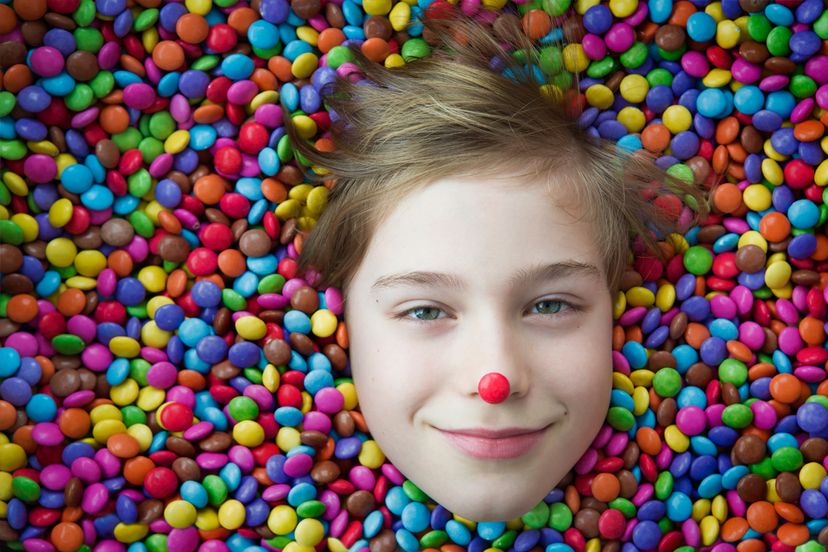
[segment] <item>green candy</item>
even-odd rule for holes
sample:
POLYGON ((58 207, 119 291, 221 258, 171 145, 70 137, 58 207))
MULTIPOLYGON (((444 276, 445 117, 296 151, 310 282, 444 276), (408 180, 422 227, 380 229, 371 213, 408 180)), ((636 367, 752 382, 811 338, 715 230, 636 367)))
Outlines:
POLYGON ((344 63, 349 62, 354 60, 354 56, 350 49, 344 46, 335 46, 328 51, 326 59, 329 67, 336 69, 344 63))
POLYGON ((148 239, 153 237, 155 228, 151 220, 147 214, 142 211, 134 211, 128 215, 127 219, 139 235, 148 239))
POLYGON ((713 263, 713 256, 709 250, 700 245, 696 245, 688 248, 685 252, 683 259, 684 267, 691 273, 697 275, 706 275, 710 270, 713 263))
POLYGON ((814 540, 811 540, 806 543, 799 545, 795 547, 795 552, 825 552, 825 547, 814 540))
POLYGON ((253 384, 262 384, 263 381, 262 372, 254 368, 250 367, 243 370, 243 376, 253 384))
POLYGON ((148 551, 149 552, 168 552, 167 542, 168 536, 163 534, 152 534, 143 541, 148 551))
POLYGON ((295 540, 286 536, 277 536, 266 541, 271 546, 275 548, 281 549, 285 548, 289 544, 295 540))
POLYGON ((778 472, 773 465, 770 457, 766 457, 758 463, 749 465, 750 472, 759 475, 764 479, 767 480, 775 478, 778 472))
POLYGON ((747 427, 753 420, 753 412, 749 407, 743 404, 733 404, 726 407, 722 412, 722 422, 729 427, 736 429, 741 429, 747 427))
POLYGON ((677 163, 667 169, 666 173, 671 176, 680 180, 682 180, 688 183, 692 183, 694 178, 693 173, 689 166, 683 163, 677 163))
POLYGON ((150 117, 148 125, 148 130, 153 137, 159 140, 164 140, 170 136, 177 128, 177 124, 168 111, 162 111, 154 114, 150 117))
POLYGON ((137 424, 145 424, 147 419, 145 412, 135 405, 129 405, 121 408, 121 411, 124 424, 128 427, 137 424))
POLYGON ((669 61, 675 61, 680 59, 686 50, 687 46, 683 44, 678 50, 670 51, 665 50, 659 47, 656 47, 657 54, 663 59, 669 61))
POLYGON ((14 140, 0 140, 0 159, 15 160, 23 159, 27 152, 26 145, 21 141, 16 139, 14 140))
POLYGON ((626 519, 631 519, 635 517, 637 512, 636 506, 628 499, 621 497, 619 497, 607 503, 609 507, 620 511, 623 513, 626 519))
POLYGON ((632 412, 622 407, 614 406, 609 409, 607 416, 607 422, 615 429, 619 431, 627 431, 633 427, 635 420, 632 412))
POLYGON ((755 41, 760 42, 765 42, 773 26, 766 16, 760 13, 753 13, 748 17, 747 26, 748 35, 755 41))
POLYGON ((492 547, 499 548, 504 550, 512 546, 517 538, 518 534, 516 530, 509 530, 499 537, 492 542, 492 547))
POLYGON ((130 149, 135 149, 143 137, 138 129, 134 127, 129 127, 123 132, 112 136, 112 140, 122 153, 130 149))
POLYGON ((815 394, 810 396, 806 399, 805 403, 814 402, 820 404, 828 410, 828 397, 821 395, 817 395, 815 394))
POLYGON ((286 282, 286 280, 281 274, 271 274, 261 279, 258 285, 257 290, 259 294, 272 293, 280 293, 283 286, 286 282))
POLYGON ((15 223, 9 220, 0 220, 0 243, 9 243, 13 245, 20 245, 23 241, 23 229, 21 228, 15 223))
POLYGON ((650 71, 645 77, 651 88, 660 85, 671 86, 673 78, 671 73, 665 69, 661 68, 657 68, 650 71))
POLYGON ((255 419, 259 414, 259 408, 256 402, 248 397, 242 396, 232 398, 228 405, 228 411, 231 417, 238 422, 242 421, 255 419))
POLYGON ((400 53, 405 61, 406 63, 429 56, 431 53, 431 47, 423 38, 411 38, 403 43, 400 53))
POLYGON ((793 34, 789 28, 781 26, 774 27, 767 36, 766 43, 768 50, 772 56, 787 56, 790 52, 789 41, 793 34))
POLYGON ((591 78, 602 78, 608 75, 618 69, 618 63, 612 56, 607 56, 602 59, 592 62, 588 67, 586 73, 591 78))
POLYGON ((277 144, 277 154, 279 158, 282 163, 286 163, 293 158, 293 149, 288 135, 286 134, 281 137, 277 144))
POLYGON ((5 184, 0 180, 0 205, 9 205, 11 202, 11 194, 5 184))
POLYGON ((448 542, 449 538, 447 533, 442 530, 432 530, 425 534, 419 541, 422 548, 437 548, 448 542))
POLYGON ((252 47, 252 50, 255 55, 264 59, 268 59, 271 57, 281 54, 283 48, 281 43, 277 43, 277 45, 273 47, 269 48, 264 48, 252 47))
POLYGON ((71 265, 67 267, 55 267, 54 270, 59 273, 62 279, 66 279, 71 277, 77 275, 77 272, 74 266, 75 265, 71 265))
POLYGON ((128 191, 130 194, 138 198, 142 198, 144 196, 150 191, 152 184, 152 179, 148 171, 143 167, 127 177, 128 191))
POLYGON ((15 497, 24 502, 29 503, 35 502, 40 498, 41 492, 40 485, 30 478, 23 476, 18 476, 12 478, 12 491, 15 497))
POLYGON ((644 43, 636 41, 630 48, 619 56, 622 65, 627 68, 637 68, 644 64, 648 55, 648 51, 647 47, 644 43))
POLYGON ((133 26, 134 30, 138 32, 142 32, 153 26, 157 21, 159 17, 159 10, 155 8, 147 9, 142 12, 135 18, 133 26))
POLYGON ((790 446, 784 446, 786 447, 781 447, 772 453, 771 460, 774 469, 781 472, 792 472, 798 469, 802 466, 804 460, 801 451, 797 448, 790 446))
POLYGON ((214 0, 214 4, 222 8, 225 8, 230 7, 238 3, 238 0, 214 0))
POLYGON ((88 27, 94 20, 97 10, 94 0, 82 0, 72 17, 79 27, 88 27))
POLYGON ((228 488, 225 482, 219 476, 210 474, 204 477, 202 484, 206 491, 208 496, 208 503, 214 506, 218 506, 225 501, 228 495, 228 488))
POLYGON ((0 294, 0 316, 4 317, 8 316, 7 310, 7 306, 10 299, 10 296, 6 294, 0 294))
POLYGON ((748 370, 746 365, 741 361, 732 358, 728 358, 721 362, 718 369, 718 373, 720 381, 730 383, 737 387, 741 386, 747 381, 748 375, 748 370))
POLYGON ((545 526, 549 519, 550 512, 549 507, 545 502, 541 501, 531 510, 522 516, 521 519, 525 524, 533 529, 539 529, 545 526))
POLYGON ((208 71, 216 67, 220 63, 221 59, 218 55, 204 55, 191 64, 191 69, 196 70, 204 71, 208 71))
POLYGON ((70 334, 61 334, 54 337, 51 341, 52 345, 58 353, 66 355, 76 355, 83 351, 86 346, 85 342, 80 337, 70 334))
POLYGON ((542 0, 542 8, 549 16, 555 17, 562 16, 570 8, 571 2, 570 0, 542 0))
POLYGON ((555 75, 561 72, 564 67, 561 50, 555 46, 545 46, 540 51, 538 58, 538 64, 542 72, 548 75, 555 75))
POLYGON ((812 96, 816 93, 817 85, 813 79, 805 75, 794 75, 789 86, 789 89, 793 95, 799 99, 807 98, 812 96))
POLYGON ((660 396, 665 398, 672 397, 678 394, 682 385, 681 380, 681 376, 675 369, 668 367, 664 367, 657 371, 653 379, 653 387, 660 396))
POLYGON ((88 51, 96 54, 104 44, 104 39, 102 34, 97 29, 90 27, 80 27, 73 31, 77 49, 83 51, 88 51))
POLYGON ((151 366, 148 361, 140 358, 130 360, 130 366, 129 377, 137 382, 141 386, 143 387, 148 385, 147 378, 147 374, 151 366))
POLYGON ((222 291, 222 302, 226 307, 235 312, 243 310, 246 306, 247 302, 244 297, 234 290, 229 288, 224 288, 222 291))
POLYGON ((559 531, 564 531, 572 525, 573 519, 573 514, 566 504, 558 502, 550 505, 550 514, 548 526, 559 531))
POLYGON ((428 501, 429 499, 428 495, 424 492, 412 482, 409 480, 405 480, 403 484, 403 490, 406 495, 410 500, 423 503, 428 501))
POLYGON ((814 22, 813 26, 813 30, 822 40, 828 39, 828 10, 825 10, 819 18, 814 22))
POLYGON ((674 482, 672 474, 668 471, 662 471, 659 475, 656 480, 654 487, 656 497, 660 500, 666 500, 672 493, 674 482))
POLYGON ((666 534, 673 530, 674 524, 669 518, 665 516, 658 521, 658 524, 661 530, 662 534, 666 534))
POLYGON ((307 500, 297 507, 297 515, 303 518, 317 518, 324 514, 326 508, 325 504, 317 500, 307 500))
POLYGON ((95 100, 94 92, 89 85, 82 83, 77 83, 74 89, 65 98, 66 106, 73 111, 80 112, 90 107, 95 100))
POLYGON ((96 98, 102 98, 109 94, 114 88, 115 82, 114 75, 108 71, 101 71, 89 82, 89 86, 91 87, 96 98))
POLYGON ((127 312, 132 316, 139 318, 145 319, 148 317, 147 310, 147 306, 145 301, 140 304, 126 307, 127 312))
POLYGON ((0 117, 8 115, 12 110, 16 104, 16 96, 5 90, 0 92, 0 117))
POLYGON ((766 286, 762 286, 760 289, 752 291, 755 298, 764 299, 762 300, 770 299, 773 295, 772 291, 766 286))

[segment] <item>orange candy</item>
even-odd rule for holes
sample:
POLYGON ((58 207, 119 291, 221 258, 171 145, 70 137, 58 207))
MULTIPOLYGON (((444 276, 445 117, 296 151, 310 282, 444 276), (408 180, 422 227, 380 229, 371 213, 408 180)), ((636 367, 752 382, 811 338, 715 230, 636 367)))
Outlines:
POLYGON ((0 400, 0 431, 4 431, 13 426, 16 420, 16 408, 10 403, 4 400, 0 400))
POLYGON ((69 288, 59 295, 57 302, 57 307, 60 313, 67 317, 73 316, 81 313, 86 305, 86 297, 80 289, 74 288, 69 288))
POLYGON ((752 529, 760 533, 766 533, 774 530, 778 523, 778 515, 772 504, 766 501, 758 501, 749 506, 746 513, 747 521, 752 529))
POLYGON ((657 153, 664 151, 669 144, 671 138, 670 131, 663 125, 654 123, 649 125, 642 131, 641 136, 642 145, 650 152, 657 153))
POLYGON ((221 252, 218 256, 218 266, 222 273, 230 277, 239 277, 246 269, 246 264, 244 256, 237 250, 233 249, 229 249, 221 252))
POLYGON ((342 30, 335 27, 328 27, 320 32, 317 41, 317 48, 324 54, 334 47, 340 44, 346 40, 346 36, 342 30))
POLYGON ((227 192, 228 185, 226 180, 217 174, 208 174, 197 179, 193 190, 194 194, 200 201, 206 205, 214 205, 218 203, 222 197, 227 192))
POLYGON ((782 403, 793 403, 798 399, 801 391, 800 381, 792 374, 778 374, 772 378, 769 386, 769 390, 773 398, 782 403))
POLYGON ((742 205, 742 194, 738 187, 734 184, 728 183, 723 183, 715 189, 713 201, 717 209, 724 213, 733 213, 742 205))
POLYGON ((803 524, 785 523, 778 528, 776 535, 783 544, 791 547, 795 547, 805 543, 809 538, 809 531, 807 526, 803 524))
POLYGON ((143 485, 146 474, 155 467, 155 463, 150 459, 144 456, 136 456, 129 459, 123 464, 123 476, 131 485, 141 486, 143 485))
POLYGON ((784 214, 777 212, 772 212, 764 215, 760 221, 759 228, 759 232, 764 238, 770 242, 780 242, 786 239, 790 233, 791 227, 790 221, 784 214))
POLYGON ((13 321, 19 323, 25 323, 29 322, 35 318, 39 311, 36 298, 29 294, 18 294, 11 297, 7 304, 7 315, 13 321))
POLYGON ((185 56, 183 48, 177 43, 171 40, 162 40, 153 48, 152 55, 153 62, 161 69, 167 71, 174 71, 181 67, 185 61, 185 56))
POLYGON ((616 476, 610 473, 598 473, 593 479, 591 485, 591 490, 593 497, 602 502, 608 502, 613 500, 619 496, 621 488, 620 482, 616 476))
POLYGON ((0 34, 7 34, 15 29, 17 22, 17 17, 14 11, 8 5, 0 4, 0 34))
POLYGON ((78 524, 70 522, 62 522, 55 525, 50 534, 50 539, 52 543, 59 552, 74 552, 83 545, 84 534, 82 529, 78 524))
POLYGON ((824 322, 814 317, 807 316, 800 321, 799 328, 799 333, 803 340, 810 346, 817 346, 822 344, 825 339, 824 322))
POLYGON ((62 411, 58 419, 58 425, 62 433, 67 437, 73 439, 83 439, 88 433, 91 426, 91 422, 89 414, 83 409, 79 408, 68 408, 62 411))
POLYGON ((749 528, 747 520, 741 517, 731 517, 721 526, 720 537, 726 542, 734 542, 742 538, 749 528))
POLYGON ((822 122, 815 120, 808 120, 794 125, 794 136, 798 141, 809 142, 818 140, 825 134, 825 127, 822 122))
POLYGON ((636 440, 642 452, 654 456, 660 452, 662 447, 662 441, 655 429, 645 426, 638 429, 636 433, 636 440))
POLYGON ((390 48, 387 41, 379 37, 373 37, 364 41, 361 47, 363 54, 372 61, 379 63, 385 60, 390 53, 390 48))
POLYGON ((541 38, 550 32, 552 28, 552 21, 549 15, 544 11, 540 9, 529 10, 522 18, 523 30, 531 39, 536 40, 541 38))
POLYGON ((120 458, 131 458, 137 455, 140 451, 140 445, 136 439, 127 433, 120 433, 111 436, 107 441, 107 447, 112 454, 120 458))
POLYGON ((129 126, 129 115, 125 108, 119 105, 108 105, 101 110, 99 116, 99 124, 104 131, 110 134, 119 134, 125 131, 129 126))
POLYGON ((203 16, 193 13, 188 13, 181 16, 176 23, 176 32, 182 41, 192 44, 197 44, 205 40, 209 33, 209 25, 203 16))

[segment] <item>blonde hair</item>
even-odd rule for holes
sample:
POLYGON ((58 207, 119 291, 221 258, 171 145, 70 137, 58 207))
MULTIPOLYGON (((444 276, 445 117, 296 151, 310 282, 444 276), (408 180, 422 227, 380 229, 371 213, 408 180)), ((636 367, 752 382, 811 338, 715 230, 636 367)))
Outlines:
POLYGON ((645 152, 621 153, 613 142, 592 138, 579 126, 571 104, 577 90, 564 91, 538 81, 522 60, 537 60, 539 51, 520 29, 520 20, 512 14, 501 15, 494 29, 454 12, 445 17, 425 19, 423 35, 437 43, 432 55, 390 70, 366 58, 355 44, 350 46, 355 64, 366 80, 359 82, 338 75, 324 102, 333 110, 330 137, 336 151, 321 152, 299 134, 285 109, 286 129, 299 159, 324 170, 315 173, 298 164, 310 182, 325 182, 330 189, 327 206, 300 246, 299 272, 312 268, 318 272, 321 284, 345 289, 359 266, 377 226, 405 196, 442 178, 498 173, 507 168, 521 169, 526 176, 566 184, 572 195, 560 194, 552 200, 565 200, 581 209, 595 227, 595 245, 605 264, 608 290, 615 293, 632 255, 631 245, 634 238, 663 261, 665 257, 657 241, 671 232, 685 231, 709 213, 702 191, 695 185, 665 174, 645 152), (696 211, 684 229, 677 228, 682 202, 696 211), (673 199, 671 212, 653 201, 666 196, 673 199))

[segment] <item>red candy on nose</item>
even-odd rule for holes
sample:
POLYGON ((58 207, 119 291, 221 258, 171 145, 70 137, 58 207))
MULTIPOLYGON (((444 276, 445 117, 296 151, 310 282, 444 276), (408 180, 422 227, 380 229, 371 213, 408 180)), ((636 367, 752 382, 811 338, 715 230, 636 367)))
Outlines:
POLYGON ((490 403, 499 403, 504 401, 510 394, 510 385, 508 379, 501 374, 494 372, 490 372, 482 377, 478 386, 478 392, 483 400, 490 403))

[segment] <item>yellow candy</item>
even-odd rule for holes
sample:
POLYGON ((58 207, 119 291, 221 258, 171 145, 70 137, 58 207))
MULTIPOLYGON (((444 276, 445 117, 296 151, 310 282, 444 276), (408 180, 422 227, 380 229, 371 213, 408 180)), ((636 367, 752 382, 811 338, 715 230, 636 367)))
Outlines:
POLYGON ((328 309, 319 309, 311 315, 310 321, 311 323, 311 330, 314 335, 323 338, 333 335, 337 328, 338 322, 336 315, 328 309))
POLYGON ((147 451, 151 445, 153 437, 152 430, 147 425, 138 423, 127 428, 127 433, 138 441, 141 451, 147 451))
MULTIPOLYGON (((384 66, 389 69, 403 66, 405 63, 404 59, 401 55, 397 54, 391 54, 387 56, 384 62, 384 66)), ((319 174, 329 174, 329 171, 325 169, 325 172, 321 172, 315 167, 312 169, 319 174)), ((335 539, 328 539, 331 540, 337 540, 335 539)))
POLYGON ((577 13, 581 15, 585 14, 588 9, 592 7, 601 3, 600 0, 576 0, 575 5, 575 9, 577 13))
POLYGON ((163 403, 166 394, 164 390, 157 389, 150 386, 141 388, 136 405, 144 411, 149 412, 158 408, 163 403))
POLYGON ((190 133, 186 130, 176 130, 167 137, 164 143, 164 152, 171 154, 176 154, 181 152, 188 146, 190 139, 190 133))
MULTIPOLYGON (((411 6, 405 2, 397 2, 388 15, 388 19, 392 27, 396 32, 406 28, 410 20, 411 12, 411 6)), ((404 61, 402 57, 398 54, 396 54, 400 61, 404 61)), ((388 63, 388 59, 386 59, 386 64, 388 63)))
POLYGON ((741 30, 732 20, 724 20, 717 23, 716 37, 716 41, 718 45, 725 49, 731 49, 737 45, 741 37, 741 30))
POLYGON ((362 6, 365 12, 370 15, 387 15, 391 10, 392 6, 390 0, 363 0, 362 6))
POLYGON ((220 525, 226 529, 231 530, 237 529, 243 525, 246 518, 245 506, 239 500, 231 499, 221 504, 218 511, 218 521, 220 525))
POLYGON ((126 432, 126 427, 122 421, 118 420, 106 420, 94 425, 92 432, 94 440, 104 445, 112 435, 126 432))
POLYGON ((174 302, 171 298, 160 295, 156 295, 150 299, 147 303, 147 313, 150 318, 154 318, 154 315, 157 309, 164 305, 170 304, 174 304, 174 302))
POLYGON ((288 198, 295 199, 303 203, 306 201, 310 193, 314 187, 310 184, 300 184, 293 187, 288 193, 288 198))
POLYGON ((255 111, 259 106, 267 104, 274 104, 278 103, 279 95, 277 91, 271 90, 267 90, 259 93, 251 100, 250 105, 251 110, 255 111))
POLYGON ((613 388, 618 389, 626 392, 631 395, 633 394, 634 390, 634 386, 632 382, 628 376, 619 372, 612 372, 613 388))
POLYGON ((670 233, 667 237, 667 241, 672 245, 676 252, 682 254, 689 249, 689 243, 683 235, 676 233, 670 233))
POLYGON ((711 505, 711 511, 713 516, 716 520, 720 522, 724 522, 727 518, 728 510, 728 506, 725 497, 721 495, 717 495, 717 496, 713 498, 711 505))
POLYGON ((776 478, 771 478, 765 482, 766 484, 766 495, 765 499, 769 502, 774 503, 781 501, 781 496, 780 498, 776 490, 776 478))
POLYGON ((599 552, 601 549, 601 538, 595 537, 586 542, 585 549, 584 547, 585 552, 599 552))
POLYGON ((101 405, 94 408, 90 411, 90 420, 92 424, 97 424, 105 420, 115 420, 122 421, 123 417, 121 412, 116 406, 106 404, 108 405, 101 405))
POLYGON ((4 471, 0 471, 0 500, 5 501, 9 500, 14 496, 12 487, 13 477, 11 474, 4 471))
POLYGON ((261 425, 254 421, 250 420, 245 420, 236 424, 233 428, 233 438, 241 445, 250 448, 258 446, 264 442, 265 434, 261 425))
POLYGON ((343 406, 343 410, 353 410, 358 405, 358 399, 355 384, 346 382, 336 386, 336 389, 342 394, 344 399, 343 406))
POLYGON ((23 235, 23 241, 26 243, 36 240, 39 232, 39 225, 36 219, 30 215, 25 213, 17 213, 12 215, 10 220, 16 224, 21 228, 23 235))
POLYGON ((692 512, 692 517, 695 521, 700 522, 705 516, 709 515, 711 507, 711 503, 709 499, 700 499, 693 503, 692 512))
POLYGON ((71 266, 77 254, 77 249, 74 243, 67 238, 60 237, 51 240, 47 245, 45 252, 47 260, 56 267, 63 268, 71 266))
POLYGON ((195 524, 198 529, 205 531, 210 531, 219 528, 219 522, 217 512, 209 507, 198 511, 195 524))
POLYGON ((208 14, 212 8, 212 0, 185 0, 185 6, 189 12, 198 14, 203 16, 208 14))
POLYGON ((609 0, 609 7, 614 16, 618 18, 624 18, 633 14, 638 6, 638 0, 609 0))
POLYGON ((613 305, 613 318, 617 320, 625 312, 626 308, 626 294, 622 291, 618 291, 613 305))
POLYGON ((311 213, 316 215, 320 215, 327 205, 327 200, 329 191, 325 186, 321 185, 313 188, 309 193, 306 199, 306 204, 311 213))
POLYGON ((118 523, 113 530, 113 535, 117 541, 128 544, 142 540, 148 534, 149 530, 147 525, 140 523, 124 524, 126 523, 118 523))
POLYGON ((160 329, 154 320, 150 320, 141 328, 141 337, 144 344, 148 346, 161 349, 165 348, 172 336, 171 332, 160 329))
POLYGON ((138 397, 140 390, 138 383, 131 378, 127 378, 125 381, 118 385, 114 386, 110 389, 110 397, 117 406, 125 406, 133 403, 138 397))
POLYGON ((732 75, 730 71, 718 68, 713 68, 702 80, 703 85, 710 88, 720 88, 726 86, 732 79, 732 75))
POLYGON ((790 280, 792 270, 791 265, 784 261, 776 262, 767 267, 765 273, 765 283, 771 289, 784 287, 790 280))
POLYGON ((824 186, 828 185, 828 160, 823 160, 818 166, 815 172, 814 180, 816 184, 820 186, 824 186))
POLYGON ((99 250, 85 250, 78 253, 74 261, 75 267, 78 273, 84 276, 96 277, 107 267, 107 258, 99 250))
POLYGON ((116 336, 110 340, 109 345, 110 351, 117 356, 127 358, 135 358, 140 352, 140 345, 138 341, 126 336, 116 336))
POLYGON ((2 180, 12 194, 19 196, 24 197, 28 194, 28 187, 24 179, 20 176, 10 171, 6 171, 3 175, 2 180))
POLYGON ((276 216, 281 220, 287 220, 291 218, 294 218, 298 215, 301 205, 299 201, 294 199, 286 199, 286 200, 278 204, 275 210, 276 216))
POLYGON ((378 469, 385 461, 385 456, 375 441, 370 439, 363 442, 361 450, 358 457, 359 461, 362 465, 372 469, 378 469))
MULTIPOLYGON (((42 141, 27 141, 27 148, 33 153, 38 153, 48 155, 53 157, 59 154, 59 150, 55 144, 49 141, 44 140, 42 141)), ((58 162, 59 171, 62 168, 60 163, 58 162)))
POLYGON ((772 184, 776 186, 781 185, 784 177, 783 172, 777 161, 770 158, 764 158, 761 163, 761 170, 764 177, 772 184))
POLYGON ((655 374, 653 371, 646 369, 638 369, 631 372, 630 379, 635 386, 639 386, 650 387, 654 378, 655 374))
POLYGON ((675 302, 676 298, 676 294, 675 287, 671 284, 668 283, 660 286, 656 292, 655 303, 658 308, 663 312, 666 312, 671 309, 675 302))
POLYGON ((621 109, 617 116, 617 120, 624 125, 628 132, 632 133, 639 132, 643 129, 646 123, 646 117, 642 111, 635 107, 628 106, 621 109))
MULTIPOLYGON (((635 74, 631 74, 624 77, 621 81, 619 89, 621 94, 624 99, 632 103, 638 103, 643 102, 649 90, 649 84, 645 77, 635 74)), ((610 2, 610 6, 612 6, 612 0, 610 2)))
POLYGON ((71 288, 75 288, 80 289, 84 291, 94 290, 97 284, 96 280, 92 278, 81 276, 74 276, 69 278, 65 281, 66 287, 71 288))
POLYGON ((292 449, 292 448, 301 444, 300 433, 295 428, 289 427, 281 427, 278 431, 276 437, 276 444, 283 452, 287 452, 292 449))
POLYGON ((301 410, 303 414, 305 414, 310 411, 313 405, 313 399, 311 395, 305 391, 301 391, 302 402, 302 406, 301 410))
POLYGON ((246 340, 255 341, 263 338, 266 334, 267 330, 265 322, 255 316, 242 316, 237 319, 235 323, 235 327, 238 334, 246 340))
POLYGON ((586 99, 589 104, 602 110, 608 109, 614 103, 614 94, 610 88, 601 84, 596 84, 589 87, 586 91, 585 95, 586 99))
POLYGON ((297 78, 301 79, 310 77, 318 66, 319 58, 313 52, 306 52, 299 55, 293 62, 291 68, 292 74, 297 78))
POLYGON ((193 525, 197 516, 196 508, 190 503, 184 500, 172 500, 166 507, 164 511, 164 518, 167 523, 173 527, 181 529, 189 527, 193 525))
POLYGON ((137 278, 143 285, 146 290, 154 293, 158 293, 164 290, 166 286, 167 273, 159 266, 148 266, 143 268, 137 273, 137 278))
POLYGON ((268 364, 262 374, 262 383, 270 393, 275 393, 278 389, 280 382, 280 375, 277 368, 271 364, 268 364))
POLYGON ((718 537, 720 525, 718 520, 714 516, 710 515, 705 517, 701 520, 700 525, 702 543, 706 546, 712 545, 718 537))
POLYGON ((348 548, 344 546, 344 545, 338 538, 329 537, 326 542, 327 549, 331 552, 348 552, 348 548))
POLYGON ((144 48, 147 53, 151 53, 159 41, 159 33, 155 27, 150 27, 150 28, 142 32, 141 39, 142 44, 144 48))
POLYGON ((317 519, 309 518, 299 522, 295 530, 295 534, 296 542, 302 545, 313 547, 322 541, 324 534, 324 526, 317 519))
POLYGON ((283 550, 283 552, 314 552, 316 548, 308 546, 304 546, 294 541, 288 543, 283 550))
POLYGON ((740 248, 749 245, 755 245, 760 248, 766 253, 768 249, 768 245, 766 240, 758 231, 750 230, 741 235, 737 243, 737 247, 740 248))
MULTIPOLYGON (((784 161, 788 159, 788 156, 780 153, 775 150, 770 140, 768 138, 763 144, 763 149, 767 156, 774 160, 778 162, 784 161)), ((787 126, 783 122, 783 127, 787 126)))
POLYGON ((296 513, 292 507, 285 505, 278 505, 272 509, 267 521, 268 528, 275 534, 280 535, 285 535, 291 532, 296 528, 298 519, 296 513))
POLYGON ((673 424, 665 428, 664 434, 664 438, 669 448, 678 453, 686 452, 690 445, 690 441, 688 437, 682 433, 678 427, 674 424, 673 424))
POLYGON ((486 8, 490 10, 498 10, 502 9, 505 5, 507 0, 482 0, 482 5, 486 8))
POLYGON ((652 306, 655 302, 655 294, 650 290, 642 286, 637 286, 630 289, 626 292, 626 296, 628 304, 634 307, 644 306, 647 307, 652 306))
POLYGON ((767 210, 772 204, 772 196, 771 192, 766 186, 759 184, 753 184, 746 187, 743 193, 743 200, 746 206, 750 209, 757 212, 767 210))
POLYGON ((25 450, 19 445, 15 443, 6 443, 4 444, 0 444, 0 471, 5 472, 11 472, 25 466, 27 462, 27 456, 25 450))
POLYGON ((686 107, 679 105, 671 105, 662 113, 662 121, 664 125, 673 135, 688 130, 692 124, 692 115, 686 107))
POLYGON ((318 45, 318 40, 319 32, 312 27, 305 25, 296 28, 296 34, 298 39, 309 44, 314 47, 318 45))
POLYGON ((565 46, 562 53, 565 68, 570 72, 581 72, 586 70, 590 62, 589 58, 586 55, 580 43, 573 43, 565 46))
POLYGON ((809 462, 800 468, 799 477, 800 483, 803 489, 819 489, 822 481, 828 474, 823 466, 817 462, 809 462))
POLYGON ((634 408, 633 413, 637 416, 644 414, 649 405, 650 399, 648 389, 643 386, 639 386, 634 389, 633 396, 634 408))

